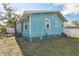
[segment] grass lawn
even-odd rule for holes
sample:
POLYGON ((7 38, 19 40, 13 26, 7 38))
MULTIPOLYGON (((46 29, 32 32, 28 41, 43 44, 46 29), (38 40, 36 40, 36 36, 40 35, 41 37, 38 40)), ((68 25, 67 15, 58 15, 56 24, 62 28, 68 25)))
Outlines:
POLYGON ((21 38, 14 39, 16 38, 14 36, 10 37, 2 36, 0 38, 0 55, 18 55, 16 56, 23 55, 30 55, 37 56, 35 55, 42 56, 47 56, 45 55, 50 56, 77 56, 78 55, 79 57, 79 39, 77 38, 65 38, 59 37, 45 40, 37 41, 35 41, 31 42, 31 43, 21 38))
POLYGON ((17 41, 19 46, 21 50, 23 55, 32 55, 37 56, 35 55, 42 56, 77 56, 78 55, 79 57, 79 39, 77 38, 66 38, 59 37, 51 39, 50 39, 38 41, 34 42, 36 41, 29 43, 25 40, 22 40, 21 38, 18 40, 17 41))

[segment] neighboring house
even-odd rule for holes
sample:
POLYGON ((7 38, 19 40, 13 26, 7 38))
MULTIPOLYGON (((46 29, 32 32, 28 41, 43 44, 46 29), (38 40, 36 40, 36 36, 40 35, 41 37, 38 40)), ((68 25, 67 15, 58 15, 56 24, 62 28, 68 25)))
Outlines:
POLYGON ((54 36, 58 35, 62 35, 61 34, 63 31, 63 22, 67 22, 67 21, 61 13, 57 11, 44 11, 40 10, 42 11, 25 11, 18 22, 17 23, 17 29, 18 33, 21 33, 23 37, 29 38, 29 39, 31 42, 33 38, 38 38, 39 37, 41 39, 46 36, 53 36, 54 34, 54 36))
POLYGON ((16 33, 15 32, 14 28, 8 27, 10 28, 6 28, 6 33, 12 34, 16 33))
POLYGON ((67 36, 68 35, 72 37, 74 37, 78 36, 79 38, 79 26, 76 25, 71 23, 66 22, 65 24, 64 22, 64 32, 67 36))
POLYGON ((73 28, 78 27, 76 25, 70 22, 64 22, 64 28, 73 28))

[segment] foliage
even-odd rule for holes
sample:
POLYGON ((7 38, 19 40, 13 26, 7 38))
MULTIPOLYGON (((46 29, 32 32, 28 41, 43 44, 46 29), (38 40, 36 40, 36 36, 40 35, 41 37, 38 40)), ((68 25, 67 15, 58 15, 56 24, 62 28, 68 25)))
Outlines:
POLYGON ((10 24, 10 27, 14 27, 15 31, 15 35, 17 33, 16 26, 16 24, 18 16, 15 12, 15 11, 8 2, 8 4, 3 3, 2 6, 3 4, 4 9, 6 12, 6 13, 3 19, 7 19, 9 21, 7 22, 6 23, 8 27, 10 24))
POLYGON ((4 22, 5 26, 9 28, 9 27, 13 28, 14 26, 11 21, 7 20, 9 21, 4 22))
POLYGON ((78 26, 79 26, 79 20, 73 20, 72 23, 78 26))
POLYGON ((0 24, 0 33, 5 33, 6 27, 5 26, 0 24))
POLYGON ((16 22, 16 15, 14 11, 14 9, 11 9, 13 8, 9 5, 11 4, 2 4, 4 8, 4 9, 6 12, 5 18, 9 20, 11 23, 12 21, 12 25, 15 20, 16 22))

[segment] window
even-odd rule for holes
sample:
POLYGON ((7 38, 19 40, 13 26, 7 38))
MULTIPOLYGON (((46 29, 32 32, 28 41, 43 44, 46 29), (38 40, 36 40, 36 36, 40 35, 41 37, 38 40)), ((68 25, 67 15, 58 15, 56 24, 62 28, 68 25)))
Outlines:
POLYGON ((26 16, 26 19, 24 21, 24 29, 27 30, 28 28, 28 24, 29 16, 26 16))
POLYGON ((50 29, 50 18, 46 18, 46 22, 45 20, 46 24, 45 27, 46 25, 46 29, 50 29))
POLYGON ((28 23, 26 22, 24 22, 24 29, 27 30, 28 28, 28 23))
POLYGON ((58 26, 58 22, 59 21, 55 20, 55 26, 53 27, 57 28, 58 26))
POLYGON ((27 29, 27 23, 25 26, 25 29, 27 29))
POLYGON ((49 24, 47 24, 47 28, 49 28, 49 24))

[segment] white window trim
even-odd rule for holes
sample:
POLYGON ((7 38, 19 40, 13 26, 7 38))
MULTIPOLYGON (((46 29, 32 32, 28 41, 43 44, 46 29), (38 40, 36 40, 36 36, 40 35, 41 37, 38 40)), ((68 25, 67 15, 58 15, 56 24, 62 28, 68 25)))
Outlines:
POLYGON ((50 29, 51 29, 50 23, 51 25, 50 20, 50 18, 46 18, 45 21, 45 29, 49 30, 50 29), (47 28, 47 24, 50 24, 49 25, 49 28, 47 28), (48 19, 49 22, 47 23, 47 21, 48 19))
POLYGON ((55 20, 55 26, 53 27, 58 28, 58 22, 59 21, 55 20))
POLYGON ((27 31, 28 29, 28 23, 26 22, 24 22, 24 30, 27 31), (25 29, 25 25, 27 25, 27 29, 25 29))

